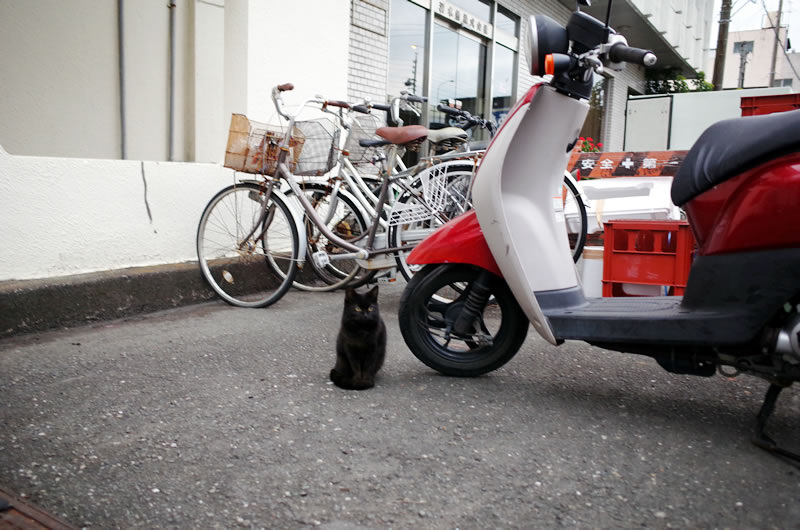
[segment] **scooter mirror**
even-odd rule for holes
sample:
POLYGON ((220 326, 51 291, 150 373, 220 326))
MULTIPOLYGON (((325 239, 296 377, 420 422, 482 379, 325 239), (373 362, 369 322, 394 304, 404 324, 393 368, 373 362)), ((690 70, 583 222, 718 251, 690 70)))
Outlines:
POLYGON ((579 6, 591 7, 591 0, 578 0, 578 2, 577 2, 579 6))
POLYGON ((555 21, 545 15, 531 15, 530 19, 527 46, 528 45, 529 72, 533 75, 541 76, 545 75, 545 58, 548 54, 557 53, 567 53, 569 49, 569 43, 567 30, 555 21))

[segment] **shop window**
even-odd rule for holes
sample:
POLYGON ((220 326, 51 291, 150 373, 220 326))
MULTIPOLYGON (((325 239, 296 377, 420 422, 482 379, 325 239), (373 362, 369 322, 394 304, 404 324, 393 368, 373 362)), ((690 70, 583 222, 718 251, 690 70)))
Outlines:
POLYGON ((494 71, 492 79, 492 119, 500 126, 513 105, 514 88, 516 83, 515 76, 515 53, 511 50, 501 45, 495 46, 494 71))
POLYGON ((431 106, 431 128, 446 126, 447 122, 446 117, 435 109, 439 103, 447 104, 449 100, 461 101, 462 108, 476 115, 484 115, 484 86, 485 78, 486 46, 455 30, 436 22, 434 29, 434 45, 431 89, 433 93, 429 99, 431 106))
POLYGON ((422 94, 422 86, 424 75, 425 39, 426 9, 406 0, 395 1, 391 4, 390 23, 390 41, 388 79, 388 94, 397 95, 403 90, 416 94, 422 94))

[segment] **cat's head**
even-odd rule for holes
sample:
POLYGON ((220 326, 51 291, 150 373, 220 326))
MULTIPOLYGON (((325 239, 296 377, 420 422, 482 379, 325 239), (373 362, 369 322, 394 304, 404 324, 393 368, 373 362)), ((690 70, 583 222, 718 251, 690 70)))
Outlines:
POLYGON ((360 294, 355 288, 346 288, 345 295, 344 311, 346 316, 357 319, 369 320, 378 317, 379 313, 378 306, 378 285, 366 292, 360 294))

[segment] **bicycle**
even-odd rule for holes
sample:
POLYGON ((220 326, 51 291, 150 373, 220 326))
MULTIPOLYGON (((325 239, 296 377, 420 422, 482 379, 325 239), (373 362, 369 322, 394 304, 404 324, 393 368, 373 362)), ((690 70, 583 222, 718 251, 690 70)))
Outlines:
MULTIPOLYGON (((397 177, 390 181, 390 190, 382 213, 375 211, 379 198, 374 194, 380 190, 380 168, 375 157, 377 147, 373 145, 361 146, 360 141, 380 139, 376 134, 381 122, 372 111, 374 109, 390 113, 392 120, 402 126, 398 111, 401 104, 425 102, 424 98, 403 93, 387 105, 366 103, 357 105, 337 102, 338 112, 334 113, 335 121, 342 130, 340 138, 340 161, 328 178, 303 185, 304 191, 312 197, 312 204, 325 212, 340 210, 336 214, 325 219, 330 228, 339 227, 338 235, 343 236, 342 232, 354 239, 364 235, 367 227, 363 219, 376 220, 379 224, 372 247, 376 249, 387 247, 387 231, 392 223, 399 222, 400 216, 409 214, 396 211, 390 216, 386 214, 395 204, 396 197, 413 190, 413 195, 433 206, 430 168, 435 167, 434 178, 468 182, 475 167, 454 161, 463 157, 428 157, 410 169, 405 167, 399 154, 393 157, 397 177), (405 187, 398 186, 397 181, 407 183, 405 187)), ((341 287, 355 264, 344 262, 336 268, 332 262, 321 269, 312 262, 311 267, 323 284, 295 280, 294 286, 303 290, 324 291, 341 287)), ((335 244, 328 244, 327 240, 312 223, 307 223, 310 255, 320 247, 327 248, 329 253, 338 251, 335 244)), ((445 130, 432 139, 433 131, 428 131, 428 141, 435 144, 466 138, 466 133, 458 128, 447 134, 445 130)), ((372 268, 369 272, 351 280, 350 285, 357 286, 373 280, 379 269, 372 268)), ((394 260, 389 256, 383 261, 394 269, 394 260)), ((452 201, 455 197, 446 194, 447 200, 452 201)), ((389 281, 395 276, 391 273, 388 277, 389 281)), ((292 195, 291 189, 286 193, 292 195)))
MULTIPOLYGON (((421 192, 410 188, 403 180, 409 172, 393 175, 390 160, 394 160, 398 147, 417 148, 426 138, 428 129, 418 126, 382 129, 383 139, 359 142, 365 147, 391 146, 389 157, 379 152, 378 160, 383 167, 376 214, 366 232, 348 240, 331 230, 328 219, 323 219, 302 188, 298 175, 302 173, 325 174, 335 165, 336 135, 332 139, 325 156, 319 155, 324 142, 308 142, 302 129, 319 122, 299 122, 283 109, 281 94, 294 88, 290 83, 273 88, 272 97, 279 114, 289 122, 284 132, 267 128, 237 130, 235 139, 233 122, 229 144, 238 142, 240 149, 233 149, 231 166, 226 155, 226 166, 261 175, 263 180, 246 178, 219 192, 209 203, 203 213, 198 227, 197 248, 202 272, 212 287, 226 302, 242 307, 262 307, 274 303, 284 295, 296 277, 298 264, 306 262, 306 227, 294 205, 298 202, 309 222, 333 245, 342 252, 330 253, 325 249, 316 250, 311 255, 314 265, 321 269, 333 263, 354 260, 358 266, 330 288, 346 285, 362 266, 366 270, 383 269, 389 265, 379 257, 405 249, 374 248, 375 238, 387 199, 390 184, 397 184, 403 191, 421 196, 421 192), (280 189, 281 182, 287 184, 295 198, 291 200, 280 189), (324 166, 317 165, 321 159, 326 162, 324 166)), ((309 104, 347 108, 350 104, 316 99, 304 101, 302 108, 309 104)), ((426 204, 430 216, 440 215, 426 204)))

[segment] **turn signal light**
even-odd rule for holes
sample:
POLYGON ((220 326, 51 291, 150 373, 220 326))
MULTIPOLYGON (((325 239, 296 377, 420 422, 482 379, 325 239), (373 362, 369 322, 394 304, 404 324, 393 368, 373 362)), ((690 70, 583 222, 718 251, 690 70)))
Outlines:
POLYGON ((555 63, 554 58, 552 54, 545 55, 545 66, 544 70, 546 75, 555 75, 555 63))

